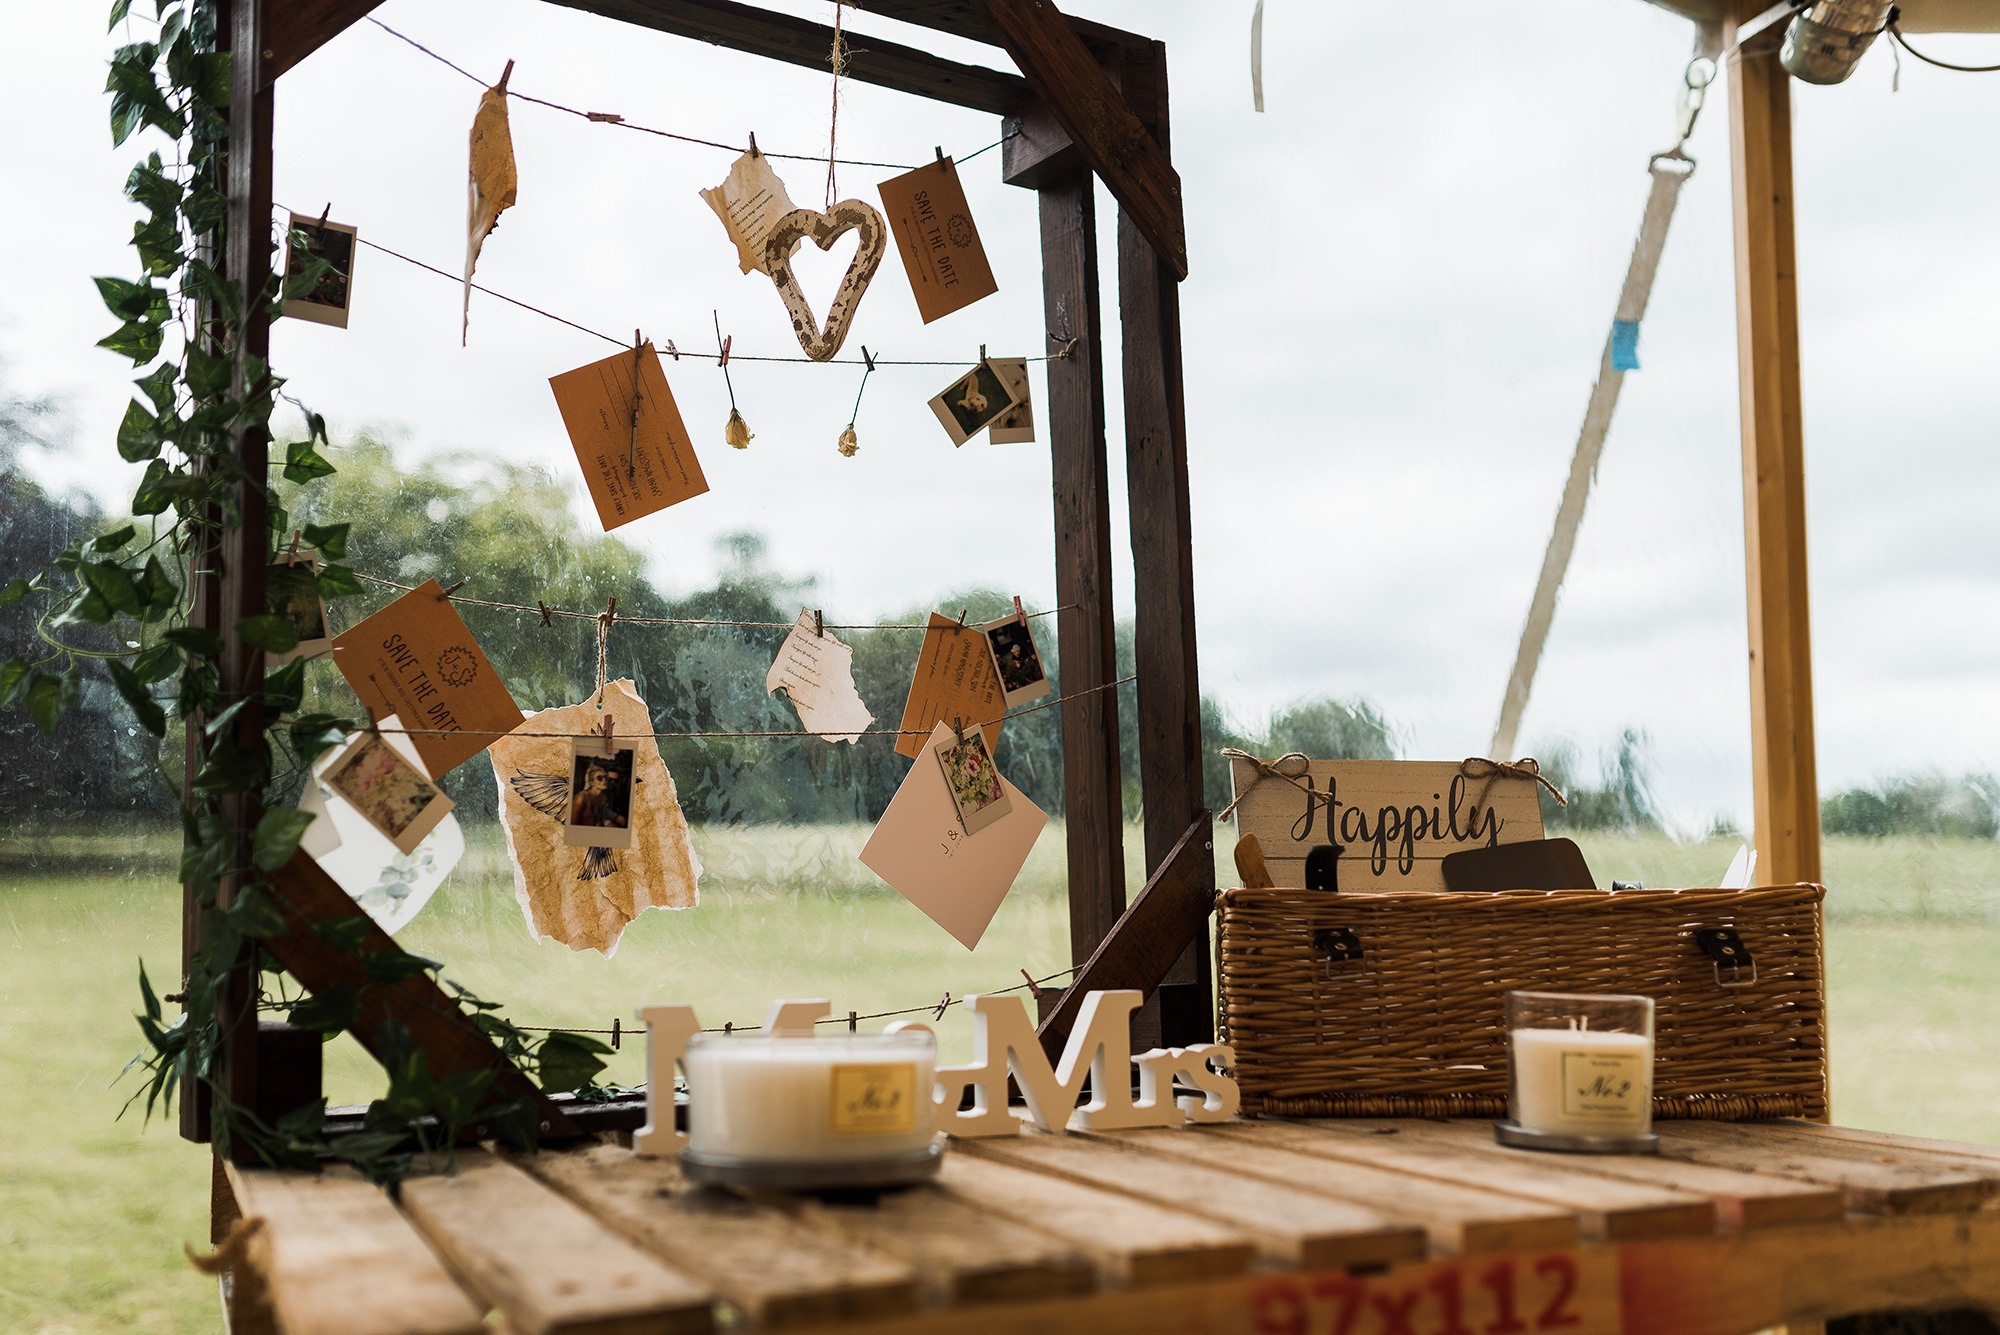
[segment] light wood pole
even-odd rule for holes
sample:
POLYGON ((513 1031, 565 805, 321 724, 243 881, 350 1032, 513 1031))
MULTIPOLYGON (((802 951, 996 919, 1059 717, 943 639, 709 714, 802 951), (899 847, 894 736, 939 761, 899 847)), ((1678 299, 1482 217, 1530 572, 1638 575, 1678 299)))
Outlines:
POLYGON ((1747 573, 1755 832, 1760 884, 1784 884, 1822 879, 1812 696, 1798 318, 1791 154, 1790 80, 1777 59, 1782 22, 1760 32, 1744 46, 1731 45, 1728 57, 1747 573))

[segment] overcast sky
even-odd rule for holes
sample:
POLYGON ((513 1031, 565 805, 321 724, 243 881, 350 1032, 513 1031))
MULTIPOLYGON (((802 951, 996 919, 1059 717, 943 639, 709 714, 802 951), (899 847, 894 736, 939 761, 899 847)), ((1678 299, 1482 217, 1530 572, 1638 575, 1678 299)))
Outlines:
MULTIPOLYGON (((1647 189, 1647 155, 1668 146, 1691 26, 1639 0, 1433 3, 1413 25, 1406 7, 1268 0, 1264 115, 1250 108, 1247 0, 1176 4, 1074 0, 1067 8, 1168 42, 1191 271, 1182 291, 1202 684, 1247 722, 1302 695, 1366 696, 1397 722, 1407 756, 1450 759, 1485 751, 1647 189)), ((1824 790, 1913 767, 2000 770, 1999 507, 2000 81, 1904 63, 1899 94, 1883 47, 1844 86, 1796 90, 1796 171, 1820 777, 1824 790)), ((1702 164, 1685 191, 1529 711, 1522 750, 1567 736, 1593 754, 1629 725, 1650 731, 1668 809, 1684 824, 1749 811, 1748 701, 1726 97, 1721 81, 1689 148, 1702 164)), ((1054 600, 1046 445, 951 447, 924 404, 953 374, 938 367, 878 371, 858 414, 859 456, 836 454, 859 379, 853 368, 732 363, 738 400, 757 437, 747 452, 722 446, 728 399, 713 359, 666 364, 713 491, 621 530, 673 589, 707 580, 718 534, 755 527, 785 572, 819 574, 828 616, 859 620, 980 583, 1054 600)), ((11 12, 0 67, 12 190, 0 220, 0 358, 14 390, 63 396, 76 428, 68 450, 33 464, 52 483, 120 504, 132 481, 111 445, 131 368, 91 344, 111 328, 88 277, 133 271, 121 181, 140 147, 109 148, 100 4, 63 4, 11 12)), ((698 190, 724 178, 733 154, 584 121, 517 101, 511 110, 521 198, 484 249, 480 281, 607 334, 713 349, 712 309, 740 353, 795 353, 783 306, 763 275, 744 275, 698 190)), ((469 348, 460 349, 456 284, 364 251, 346 332, 285 320, 273 333, 273 363, 344 434, 389 433, 409 460, 458 450, 577 473, 546 379, 610 352, 605 342, 475 294, 469 348)), ((276 197, 448 271, 462 263, 466 139, 479 87, 364 22, 288 74, 277 91, 276 197)), ((698 137, 824 154, 830 78, 528 0, 387 0, 379 18, 490 81, 514 58, 514 90, 698 137)), ((1001 291, 926 327, 894 258, 877 273, 848 342, 891 357, 959 359, 1043 351, 1035 195, 1000 183, 997 150, 963 174, 1001 291)), ((910 166, 997 140, 998 119, 848 83, 840 91, 840 155, 910 166)), ((1101 190, 1113 483, 1123 478, 1115 335, 1115 210, 1101 190)), ((860 14, 851 27, 1005 69, 1000 51, 860 14)), ((779 162, 795 202, 823 199, 822 165, 779 162)), ((1929 38, 1945 59, 2000 60, 1996 38, 1929 38)), ((800 263, 808 293, 828 292, 850 248, 800 263)), ((838 190, 871 201, 889 169, 845 166, 838 190)), ((1131 593, 1122 493, 1113 497, 1121 608, 1131 593)), ((795 0, 771 7, 827 21, 831 4, 795 0)), ((395 565, 356 535, 364 569, 395 565)))

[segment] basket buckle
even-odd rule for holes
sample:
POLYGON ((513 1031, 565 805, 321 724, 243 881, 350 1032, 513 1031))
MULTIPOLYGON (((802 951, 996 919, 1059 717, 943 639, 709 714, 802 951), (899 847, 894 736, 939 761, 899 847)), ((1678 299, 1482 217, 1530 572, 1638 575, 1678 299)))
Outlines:
POLYGON ((1694 933, 1696 943, 1711 960, 1717 986, 1727 988, 1738 988, 1753 986, 1757 980, 1757 968, 1753 957, 1737 931, 1731 928, 1697 929, 1694 933), (1720 969, 1726 966, 1732 968, 1732 980, 1722 980, 1720 969), (1741 979, 1740 971, 1747 966, 1751 971, 1748 980, 1741 979))
POLYGON ((1346 926, 1315 930, 1312 939, 1314 947, 1324 954, 1331 963, 1363 961, 1365 953, 1357 934, 1346 926))

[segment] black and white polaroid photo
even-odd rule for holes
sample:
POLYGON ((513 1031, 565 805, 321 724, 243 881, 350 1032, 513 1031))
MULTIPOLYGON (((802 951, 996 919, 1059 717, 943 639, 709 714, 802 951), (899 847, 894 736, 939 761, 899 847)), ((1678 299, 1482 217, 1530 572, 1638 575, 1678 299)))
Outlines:
POLYGON ((378 731, 360 734, 321 774, 321 781, 394 844, 401 854, 413 853, 421 841, 456 805, 415 765, 393 747, 378 731))
POLYGON ((1024 616, 1010 616, 984 624, 981 628, 992 654, 996 671, 1003 688, 1006 706, 1011 707, 1047 696, 1052 689, 1034 640, 1031 624, 1024 616))
POLYGON ((983 361, 928 402, 955 446, 960 446, 1006 412, 1015 404, 1014 394, 990 361, 983 361))
POLYGON ((564 825, 565 846, 625 849, 632 847, 631 814, 635 751, 593 737, 573 740, 569 808, 564 825))
POLYGON ((286 279, 301 272, 312 259, 324 259, 331 267, 308 292, 282 303, 281 315, 346 328, 351 300, 353 268, 358 234, 355 227, 292 214, 289 225, 292 244, 287 246, 286 279))
POLYGON ((318 590, 316 581, 317 563, 310 557, 281 557, 266 567, 266 607, 269 614, 284 617, 292 623, 299 643, 284 653, 266 653, 266 667, 280 667, 302 657, 312 657, 331 653, 332 635, 326 605, 318 590))
POLYGON ((958 740, 944 739, 934 748, 961 824, 968 836, 975 835, 1011 812, 1011 802, 986 743, 983 731, 977 727, 966 729, 958 740))
POLYGON ((1016 399, 1014 405, 991 423, 988 433, 990 444, 1034 442, 1035 438, 1032 403, 1026 362, 1024 358, 995 358, 988 361, 1016 399))

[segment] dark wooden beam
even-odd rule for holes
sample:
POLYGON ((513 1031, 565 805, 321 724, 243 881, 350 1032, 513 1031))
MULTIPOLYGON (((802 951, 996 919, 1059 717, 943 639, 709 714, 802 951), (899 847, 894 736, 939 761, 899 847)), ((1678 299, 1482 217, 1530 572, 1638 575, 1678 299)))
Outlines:
MULTIPOLYGON (((1170 270, 1148 242, 1130 211, 1120 208, 1118 246, 1127 478, 1135 593, 1134 641, 1146 865, 1162 866, 1185 836, 1183 832, 1204 810, 1202 737, 1178 288, 1170 270)), ((1160 983, 1160 1042, 1183 1047, 1213 1039, 1212 962, 1204 927, 1160 983)), ((1122 93, 1162 146, 1170 146, 1164 43, 1126 54, 1122 93)), ((1213 860, 1190 866, 1187 875, 1213 895, 1213 860)))
POLYGON ((1214 901, 1210 813, 1204 808, 1180 837, 1144 887, 1075 976, 1055 1008, 1038 1028, 1038 1037, 1052 1061, 1058 1060, 1088 993, 1094 990, 1134 989, 1151 994, 1191 943, 1204 934, 1214 901))
MULTIPOLYGON (((550 0, 556 4, 627 23, 823 71, 828 69, 833 36, 831 27, 728 0, 550 0)), ((1031 96, 1029 85, 1020 75, 950 61, 917 49, 862 34, 850 34, 848 77, 947 103, 1003 115, 1020 108, 1031 96)))
MULTIPOLYGON (((518 1071, 428 974, 421 973, 388 986, 369 980, 362 958, 312 935, 313 925, 352 918, 361 913, 353 901, 310 856, 300 850, 286 866, 270 876, 273 897, 288 929, 285 935, 265 938, 262 943, 302 987, 315 994, 344 981, 356 989, 360 1015, 350 1030, 363 1047, 379 1057, 378 1030, 383 1021, 396 1018, 406 1024, 416 1047, 424 1052, 433 1079, 460 1071, 498 1069, 492 1095, 527 1095, 537 1108, 539 1133, 554 1138, 578 1134, 568 1117, 518 1071)), ((368 954, 399 949, 388 935, 370 921, 361 948, 368 954)))
POLYGON ((1050 0, 980 0, 996 34, 1046 108, 1179 280, 1188 273, 1180 181, 1161 145, 1149 133, 1086 45, 1050 0))
POLYGON ((268 11, 259 52, 259 90, 270 87, 279 77, 375 9, 383 0, 291 0, 268 11))
MULTIPOLYGON (((1004 45, 986 15, 973 0, 864 0, 867 13, 937 30, 967 39, 997 46, 1004 45)), ((1116 47, 1142 47, 1150 45, 1150 40, 1137 34, 1085 19, 1065 15, 1069 27, 1097 54, 1101 55, 1116 47)))
MULTIPOLYGON (((1068 352, 1047 362, 1048 427, 1052 464, 1061 684, 1070 696, 1116 680, 1110 537, 1094 182, 1085 170, 1040 191, 1045 320, 1053 350, 1068 352)), ((1062 713, 1072 963, 1082 964, 1125 908, 1118 694, 1103 689, 1065 702, 1062 713)))

